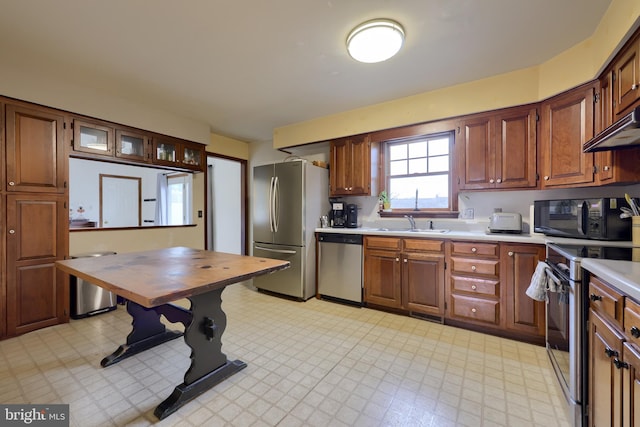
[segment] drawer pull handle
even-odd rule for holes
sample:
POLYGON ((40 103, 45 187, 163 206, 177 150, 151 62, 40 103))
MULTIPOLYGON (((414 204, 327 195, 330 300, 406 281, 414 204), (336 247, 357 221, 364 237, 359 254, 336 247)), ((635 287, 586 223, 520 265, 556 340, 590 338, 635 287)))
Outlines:
POLYGON ((595 294, 590 294, 590 300, 594 302, 598 301, 602 301, 602 296, 595 294))
POLYGON ((640 329, 637 327, 635 326, 630 329, 630 334, 635 338, 639 338, 640 336, 640 329))
POLYGON ((475 247, 474 246, 471 250, 471 252, 475 253, 476 251, 477 253, 477 248, 475 247))
POLYGON ((619 355, 619 354, 616 350, 609 348, 604 348, 606 349, 604 351, 608 358, 614 357, 618 357, 619 355))
MULTIPOLYGON (((477 286, 476 285, 472 285, 471 288, 472 290, 476 290, 477 288, 477 286)), ((640 331, 639 332, 640 334, 640 331)))
POLYGON ((475 265, 473 265, 472 267, 471 265, 471 270, 473 271, 477 271, 475 270, 477 269, 475 265))
POLYGON ((629 364, 620 360, 616 358, 617 359, 614 359, 613 363, 616 367, 618 369, 624 368, 627 369, 629 368, 629 364))
POLYGON ((477 311, 477 309, 476 308, 472 308, 471 311, 472 313, 476 313, 477 311))

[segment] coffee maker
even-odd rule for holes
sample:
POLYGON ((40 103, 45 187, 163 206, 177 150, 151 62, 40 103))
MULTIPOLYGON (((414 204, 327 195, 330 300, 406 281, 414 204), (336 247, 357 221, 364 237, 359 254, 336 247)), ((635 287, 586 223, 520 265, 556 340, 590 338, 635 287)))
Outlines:
POLYGON ((330 219, 332 228, 344 228, 346 223, 345 207, 343 202, 332 202, 331 204, 330 219))
POLYGON ((348 228, 357 228, 358 226, 358 209, 357 205, 353 204, 347 204, 346 207, 346 222, 345 226, 348 228))

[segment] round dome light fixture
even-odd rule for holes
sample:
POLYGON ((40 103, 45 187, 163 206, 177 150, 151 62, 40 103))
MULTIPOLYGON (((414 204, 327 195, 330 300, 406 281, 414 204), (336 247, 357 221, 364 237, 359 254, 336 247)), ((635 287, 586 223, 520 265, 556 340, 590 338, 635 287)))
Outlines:
POLYGON ((398 22, 388 19, 375 19, 363 23, 359 25, 350 32, 346 41, 348 51, 351 57, 360 62, 367 63, 375 63, 384 61, 394 56, 401 48, 403 44, 405 35, 404 30, 398 22))

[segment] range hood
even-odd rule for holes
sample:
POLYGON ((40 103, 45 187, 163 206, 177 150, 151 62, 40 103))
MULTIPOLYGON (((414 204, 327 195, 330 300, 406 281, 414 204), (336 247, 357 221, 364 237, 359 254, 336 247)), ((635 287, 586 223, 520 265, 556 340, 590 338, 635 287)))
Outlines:
POLYGON ((640 145, 640 105, 624 117, 605 129, 583 145, 583 152, 601 151, 631 147, 636 145, 640 145))

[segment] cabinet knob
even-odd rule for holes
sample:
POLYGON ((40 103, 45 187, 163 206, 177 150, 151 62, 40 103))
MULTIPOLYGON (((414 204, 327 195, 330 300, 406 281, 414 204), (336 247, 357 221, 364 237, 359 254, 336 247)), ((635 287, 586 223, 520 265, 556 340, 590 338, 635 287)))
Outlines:
POLYGON ((618 357, 619 353, 615 350, 607 347, 604 351, 607 357, 611 358, 612 357, 618 357))
POLYGON ((477 288, 477 286, 476 285, 472 285, 471 288, 472 290, 476 290, 477 288))
POLYGON ((477 248, 473 247, 472 246, 471 252, 475 253, 476 251, 477 253, 477 248))
POLYGON ((10 186, 14 186, 15 184, 15 182, 11 181, 9 181, 8 184, 10 186))
POLYGON ((403 258, 403 262, 406 263, 409 261, 405 258, 404 260, 403 258))
POLYGON ((476 313, 477 311, 477 309, 476 308, 472 308, 471 311, 472 313, 476 313))
POLYGON ((508 254, 508 256, 512 257, 514 254, 514 252, 513 251, 509 251, 508 254))
POLYGON ((632 90, 636 90, 638 88, 638 84, 632 84, 631 88, 632 90))
POLYGON ((496 181, 497 183, 501 183, 502 181, 499 177, 496 181))
POLYGON ((549 176, 544 176, 544 180, 548 181, 550 178, 549 176))
POLYGON ((490 179, 489 181, 490 183, 494 183, 495 182, 494 179, 490 179))
POLYGON ((604 166, 603 169, 604 171, 608 171, 610 170, 610 166, 604 166))
POLYGON ((639 338, 640 336, 640 330, 638 327, 634 326, 630 329, 630 334, 635 338, 639 338))
POLYGON ((15 230, 11 229, 7 232, 9 232, 9 234, 15 234, 15 230))
POLYGON ((398 262, 401 260, 398 258, 396 258, 395 261, 398 262))
POLYGON ((472 271, 476 271, 476 266, 474 265, 472 265, 471 268, 472 271))

